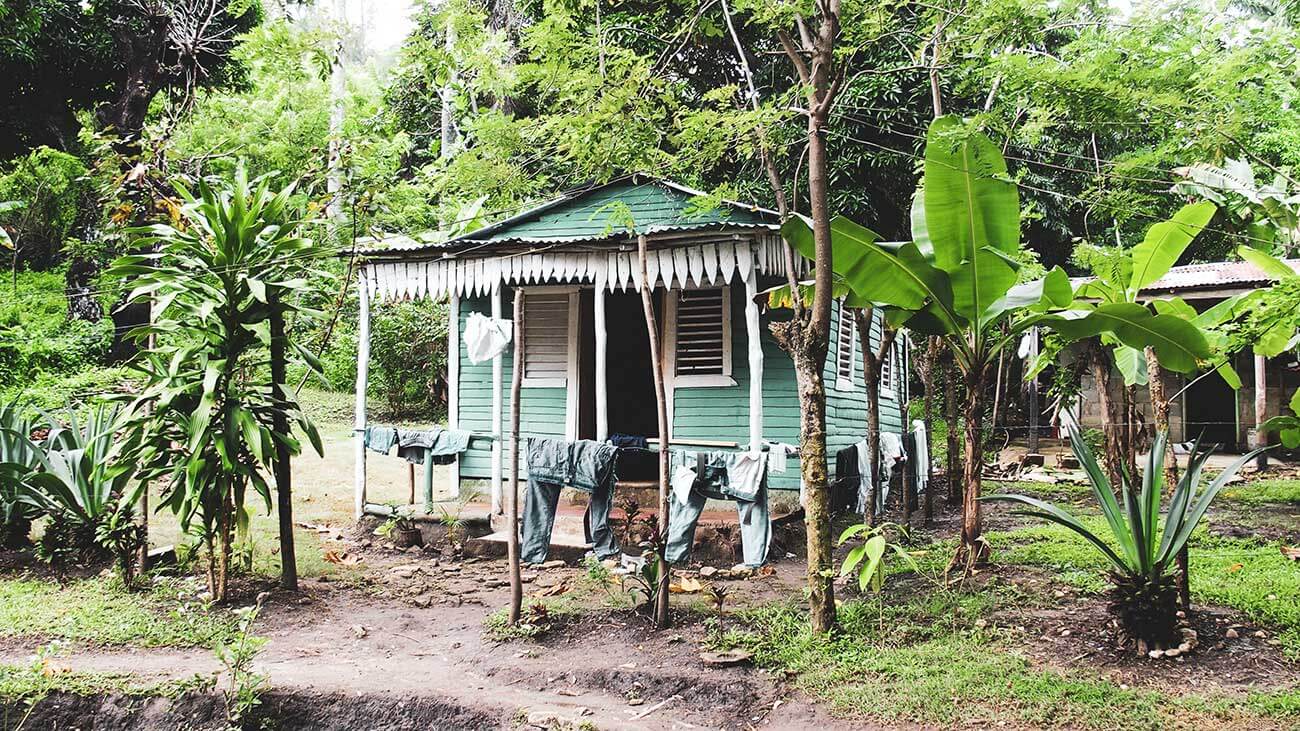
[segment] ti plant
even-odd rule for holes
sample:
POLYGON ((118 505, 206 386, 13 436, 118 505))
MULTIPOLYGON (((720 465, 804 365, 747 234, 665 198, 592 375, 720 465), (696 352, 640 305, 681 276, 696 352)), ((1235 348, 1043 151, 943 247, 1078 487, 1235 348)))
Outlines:
POLYGON ((1135 490, 1128 479, 1122 479, 1118 498, 1089 446, 1077 431, 1070 433, 1073 451, 1086 472, 1110 534, 1108 541, 1070 513, 1049 502, 1022 495, 993 495, 981 499, 1016 503, 1022 507, 1015 512, 1056 523, 1080 535, 1100 551, 1110 563, 1112 587, 1109 594, 1109 608, 1139 652, 1178 644, 1178 590, 1170 566, 1219 492, 1257 451, 1238 458, 1205 487, 1201 486, 1202 471, 1211 452, 1194 449, 1187 468, 1175 488, 1162 521, 1161 500, 1164 486, 1163 459, 1167 434, 1158 432, 1147 458, 1140 485, 1135 490))

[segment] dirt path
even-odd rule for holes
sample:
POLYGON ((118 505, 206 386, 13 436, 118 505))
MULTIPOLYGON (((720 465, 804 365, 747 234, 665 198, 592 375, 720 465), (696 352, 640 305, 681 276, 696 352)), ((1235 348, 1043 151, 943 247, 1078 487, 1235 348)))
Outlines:
MULTIPOLYGON (((256 665, 268 675, 275 694, 333 702, 350 697, 394 722, 382 728, 418 728, 435 718, 417 715, 407 726, 399 709, 436 708, 441 728, 517 727, 566 728, 586 724, 599 729, 773 728, 863 728, 833 720, 768 673, 750 667, 708 668, 697 658, 704 631, 698 616, 684 611, 682 626, 658 634, 630 610, 580 614, 582 626, 565 627, 562 622, 542 641, 495 642, 484 635, 484 618, 508 601, 507 589, 490 585, 499 580, 498 561, 464 564, 447 573, 466 574, 446 583, 433 576, 440 567, 408 559, 365 590, 310 580, 299 595, 272 595, 255 632, 269 640, 256 665), (421 607, 426 591, 439 592, 440 602, 421 607)), ((77 670, 124 672, 149 679, 179 679, 219 669, 212 653, 196 650, 79 649, 60 655, 60 661, 77 670)), ((577 584, 577 568, 542 571, 533 585, 577 584)), ((325 725, 312 724, 313 728, 357 728, 375 722, 334 710, 325 725)), ((31 647, 0 646, 0 663, 23 663, 31 647)))

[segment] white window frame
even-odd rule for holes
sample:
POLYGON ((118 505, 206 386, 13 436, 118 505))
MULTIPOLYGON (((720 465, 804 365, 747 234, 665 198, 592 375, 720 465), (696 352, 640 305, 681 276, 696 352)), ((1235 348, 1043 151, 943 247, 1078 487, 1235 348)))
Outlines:
POLYGON ((578 381, 577 362, 579 304, 577 287, 549 286, 524 288, 524 312, 525 352, 520 364, 527 374, 527 341, 526 336, 528 312, 527 301, 530 295, 568 293, 568 326, 566 346, 566 376, 562 378, 530 378, 525 375, 521 380, 521 388, 567 388, 572 385, 570 392, 576 394, 578 381))
POLYGON ((836 376, 834 388, 838 391, 851 391, 855 389, 857 381, 854 376, 856 372, 857 336, 857 328, 855 318, 840 300, 838 307, 839 312, 836 330, 835 351, 836 355, 835 364, 835 372, 836 376), (846 376, 842 371, 844 350, 842 340, 845 335, 844 327, 847 321, 848 328, 847 335, 850 341, 848 351, 848 372, 846 376))
MULTIPOLYGON (((885 357, 889 366, 888 371, 882 366, 878 386, 881 398, 892 401, 898 401, 898 369, 899 365, 897 356, 898 346, 897 335, 885 357)), ((883 338, 883 328, 880 336, 883 338)))
POLYGON ((665 369, 670 378, 672 388, 719 388, 736 386, 737 383, 733 376, 732 351, 732 320, 731 287, 726 285, 719 287, 713 286, 691 287, 687 289, 721 289, 722 305, 722 374, 699 374, 677 375, 676 371, 677 353, 677 315, 679 299, 679 293, 670 291, 669 296, 665 298, 665 322, 668 362, 665 369))

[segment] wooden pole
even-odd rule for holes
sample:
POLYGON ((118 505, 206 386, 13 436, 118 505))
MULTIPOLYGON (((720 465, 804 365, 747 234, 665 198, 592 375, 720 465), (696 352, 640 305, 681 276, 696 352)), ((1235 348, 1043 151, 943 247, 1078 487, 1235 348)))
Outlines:
POLYGON ((276 484, 281 566, 280 586, 285 590, 298 591, 298 577, 293 529, 291 476, 291 464, 288 446, 282 439, 288 436, 290 431, 285 405, 287 400, 286 381, 286 362, 287 346, 284 319, 277 294, 272 293, 269 299, 269 306, 271 310, 270 325, 271 377, 273 394, 278 405, 273 418, 273 430, 283 438, 275 443, 276 454, 273 472, 276 484))
MULTIPOLYGON (((1267 418, 1267 362, 1264 356, 1256 354, 1254 358, 1255 418, 1255 427, 1256 437, 1254 447, 1261 448, 1267 446, 1267 437, 1263 425, 1267 418)), ((1267 453, 1260 451, 1256 461, 1258 470, 1263 471, 1267 469, 1268 465, 1267 453)))
POLYGON ((598 277, 593 295, 594 332, 595 346, 595 379, 596 441, 606 441, 609 435, 608 414, 607 342, 606 305, 607 294, 604 277, 598 277))
POLYGON ((366 272, 363 268, 358 276, 359 309, 358 318, 357 374, 355 392, 354 449, 355 471, 355 515, 359 519, 363 516, 366 499, 366 475, 365 430, 367 425, 366 404, 370 341, 370 311, 368 277, 366 272))
POLYGON ((638 235, 638 246, 641 274, 641 293, 650 348, 650 354, 655 391, 659 436, 659 509, 658 522, 660 537, 657 560, 658 564, 659 585, 655 609, 656 628, 663 629, 669 626, 669 568, 664 555, 668 530, 668 483, 669 461, 668 437, 669 431, 663 369, 658 331, 653 305, 653 295, 648 277, 647 242, 645 235, 638 235))
POLYGON ((524 313, 524 297, 522 288, 515 288, 513 309, 514 343, 511 392, 510 457, 510 475, 508 495, 508 559, 511 600, 509 612, 509 625, 515 625, 519 621, 522 605, 522 589, 519 548, 519 516, 518 499, 520 427, 521 414, 520 401, 523 370, 524 335, 523 321, 524 313))
MULTIPOLYGON (((502 388, 503 356, 499 353, 492 358, 491 433, 493 437, 491 449, 491 492, 490 499, 492 515, 500 515, 502 508, 502 435, 501 431, 502 413, 502 388)), ((498 282, 491 295, 491 304, 492 318, 499 321, 502 317, 503 304, 502 300, 501 283, 498 282)))

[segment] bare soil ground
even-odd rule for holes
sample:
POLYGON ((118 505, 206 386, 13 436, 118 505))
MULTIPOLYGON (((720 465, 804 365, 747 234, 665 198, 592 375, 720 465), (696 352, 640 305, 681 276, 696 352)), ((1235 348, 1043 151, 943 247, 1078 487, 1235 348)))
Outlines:
MULTIPOLYGON (((327 460, 303 460, 298 484, 313 486, 300 493, 306 550, 317 551, 331 570, 303 581, 300 593, 281 592, 260 578, 240 586, 242 603, 269 592, 255 632, 269 641, 256 663, 272 686, 259 713, 280 729, 567 728, 670 729, 706 728, 855 729, 872 727, 836 718, 792 688, 784 676, 746 665, 722 668, 706 665, 699 657, 708 635, 704 619, 714 613, 701 593, 674 594, 676 626, 657 633, 643 616, 614 600, 578 566, 549 566, 525 570, 526 605, 545 597, 552 607, 549 631, 535 639, 494 640, 484 627, 489 616, 509 603, 504 559, 455 555, 438 526, 426 526, 427 540, 437 548, 397 551, 372 534, 374 522, 354 528, 349 517, 350 461, 345 444, 331 444, 327 460)), ((1043 599, 994 615, 989 630, 1008 634, 1041 667, 1102 673, 1125 685, 1231 691, 1293 685, 1300 671, 1238 614, 1211 607, 1194 616, 1202 647, 1193 657, 1162 661, 1141 660, 1118 650, 1102 598, 1071 592, 1041 568, 991 567, 974 580, 1007 582, 1043 599)), ((219 698, 211 694, 167 698, 85 697, 54 694, 38 704, 23 728, 82 729, 222 728, 224 717, 219 698)), ((219 668, 211 652, 203 650, 74 647, 61 659, 79 670, 125 672, 146 678, 177 680, 219 668)), ((726 580, 728 609, 800 599, 806 571, 796 535, 790 535, 772 565, 752 576, 726 580)), ((959 519, 937 485, 933 526, 918 531, 918 540, 953 536, 959 519)), ((0 640, 0 663, 24 663, 42 637, 0 640)), ((989 517, 988 530, 1013 529, 1020 521, 1001 511, 989 517)), ((1295 530, 1294 515, 1278 523, 1278 531, 1295 530)), ((0 571, 11 573, 20 569, 0 556, 0 571)), ((405 473, 397 469, 388 480, 404 485, 405 473)), ((890 591, 909 591, 905 581, 890 591)))

